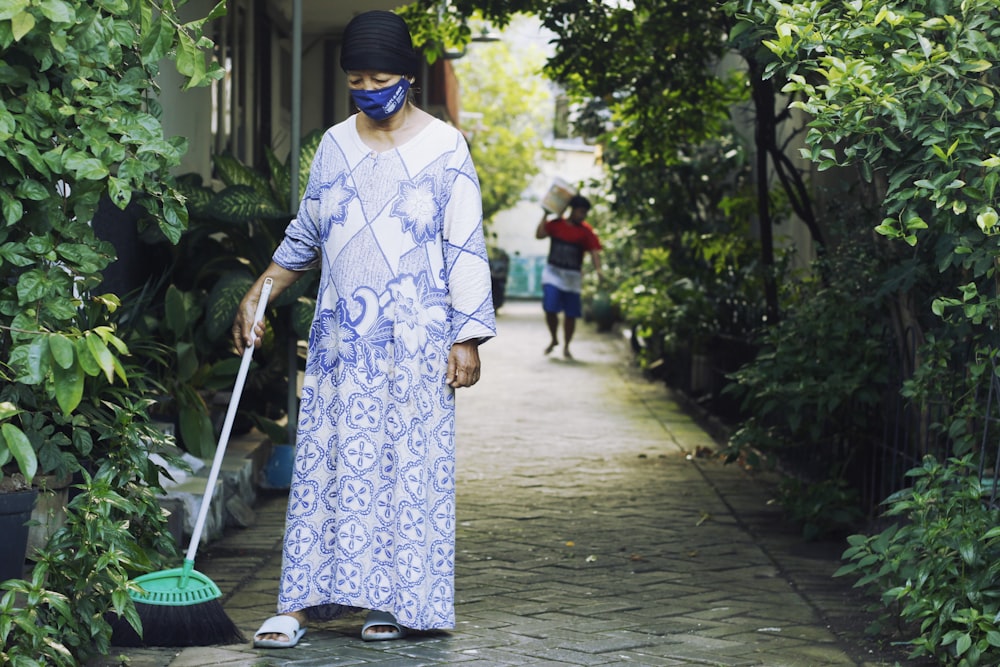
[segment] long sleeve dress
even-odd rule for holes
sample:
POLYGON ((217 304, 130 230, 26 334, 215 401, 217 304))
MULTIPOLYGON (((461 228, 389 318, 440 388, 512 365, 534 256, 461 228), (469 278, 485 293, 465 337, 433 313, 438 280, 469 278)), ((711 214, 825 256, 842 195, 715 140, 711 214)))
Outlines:
POLYGON ((464 137, 454 128, 436 119, 406 144, 379 154, 364 145, 352 117, 327 130, 315 157, 301 207, 272 259, 287 270, 302 270, 318 265, 321 272, 317 306, 310 335, 287 516, 278 612, 305 610, 312 619, 326 619, 361 608, 391 612, 403 626, 415 629, 446 629, 454 626, 455 466, 455 396, 444 380, 451 344, 496 335, 489 267, 483 231, 479 182, 464 137))

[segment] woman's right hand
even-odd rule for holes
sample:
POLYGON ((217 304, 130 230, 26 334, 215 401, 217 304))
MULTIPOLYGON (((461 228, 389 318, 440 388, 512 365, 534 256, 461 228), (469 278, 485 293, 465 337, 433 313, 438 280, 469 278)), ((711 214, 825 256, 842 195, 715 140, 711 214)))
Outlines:
POLYGON ((273 300, 303 275, 303 272, 288 270, 272 262, 269 267, 255 282, 242 299, 234 318, 231 332, 233 344, 238 354, 242 354, 249 346, 258 346, 264 334, 264 326, 263 319, 254 323, 254 317, 265 280, 270 278, 273 282, 269 298, 269 303, 273 300))
POLYGON ((258 346, 264 334, 264 321, 253 322, 254 316, 262 289, 257 282, 244 296, 237 310, 232 327, 232 340, 237 353, 242 354, 246 348, 252 345, 258 346))

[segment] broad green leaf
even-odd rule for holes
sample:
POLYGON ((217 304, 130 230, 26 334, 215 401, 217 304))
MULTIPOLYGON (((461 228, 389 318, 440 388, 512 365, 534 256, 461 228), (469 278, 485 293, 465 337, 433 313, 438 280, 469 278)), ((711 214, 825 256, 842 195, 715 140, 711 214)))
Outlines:
POLYGON ((129 351, 126 343, 112 332, 101 333, 102 339, 109 345, 114 348, 119 355, 128 355, 129 351))
POLYGON ((7 448, 18 463, 19 469, 30 484, 37 471, 38 465, 37 457, 30 441, 20 428, 8 422, 4 422, 0 427, 0 433, 6 442, 7 448))
POLYGON ((211 457, 215 451, 215 439, 213 427, 207 412, 203 406, 185 406, 180 409, 179 421, 181 436, 185 449, 196 456, 207 458, 211 457))
POLYGON ((109 169, 102 161, 97 158, 88 156, 82 153, 74 153, 66 156, 64 163, 67 168, 74 172, 78 178, 86 180, 100 180, 106 178, 109 174, 109 169))
POLYGON ((271 199, 271 189, 266 179, 253 169, 244 165, 231 154, 221 154, 213 156, 212 160, 221 180, 228 186, 235 186, 239 185, 250 186, 255 193, 262 199, 271 199))
POLYGON ((36 201, 43 201, 51 198, 54 193, 43 184, 33 179, 27 179, 18 183, 15 192, 16 196, 20 198, 36 201))
POLYGON ((23 12, 11 18, 11 27, 13 35, 15 41, 19 41, 34 29, 36 22, 34 16, 27 12, 23 12))
POLYGON ((188 316, 189 308, 188 303, 190 299, 189 295, 179 289, 174 285, 169 285, 164 299, 165 309, 164 322, 176 341, 182 338, 193 323, 188 316))
POLYGON ((92 354, 85 338, 81 337, 76 339, 75 343, 76 351, 76 357, 82 371, 88 376, 95 377, 101 373, 101 369, 94 358, 92 354))
POLYGON ((108 179, 108 193, 110 198, 119 208, 124 210, 131 200, 132 190, 128 185, 126 180, 112 177, 108 179))
POLYGON ((214 341, 223 339, 229 334, 239 305, 243 297, 254 283, 254 277, 248 273, 229 273, 215 284, 206 299, 205 308, 204 333, 208 339, 214 341))
POLYGON ((57 365, 52 367, 56 398, 58 404, 65 414, 69 414, 73 412, 82 400, 84 385, 84 374, 80 366, 74 364, 69 369, 64 369, 57 365))
POLYGON ((197 354, 197 349, 193 343, 181 341, 176 344, 175 355, 177 364, 176 371, 177 380, 181 382, 189 382, 197 372, 199 367, 199 362, 197 354))
POLYGON ((969 60, 962 63, 962 70, 971 73, 983 72, 993 68, 993 63, 987 60, 981 59, 977 60, 969 60))
MULTIPOLYGON (((143 63, 148 66, 158 63, 167 55, 173 41, 173 29, 169 24, 168 19, 162 16, 158 16, 149 21, 148 27, 143 26, 141 50, 143 63)), ((149 5, 150 10, 153 5, 149 5)))
POLYGON ((129 385, 129 376, 127 372, 119 359, 113 356, 112 361, 115 375, 119 378, 126 387, 129 385))
POLYGON ((204 56, 190 37, 182 31, 177 33, 176 67, 178 72, 189 80, 185 88, 199 85, 204 74, 204 56))
POLYGON ((13 18, 17 15, 28 9, 30 4, 29 0, 0 0, 0 20, 8 20, 13 18))
POLYGON ((43 382, 51 364, 51 356, 48 343, 44 335, 37 335, 28 346, 20 346, 14 351, 23 354, 24 364, 18 364, 21 375, 18 379, 26 384, 39 384, 43 382))
POLYGON ((70 339, 63 335, 58 333, 48 335, 48 341, 51 354, 53 360, 57 366, 63 369, 68 369, 73 365, 75 356, 73 343, 70 339))
POLYGON ((220 221, 235 223, 245 223, 264 218, 281 218, 288 215, 285 207, 279 207, 268 198, 262 197, 249 186, 241 185, 236 185, 227 188, 216 195, 212 200, 209 206, 210 213, 220 221))
POLYGON ((38 7, 42 14, 49 20, 56 23, 71 23, 76 19, 76 14, 71 5, 61 0, 40 0, 38 7))
POLYGON ((962 656, 968 651, 972 643, 972 639, 969 633, 967 632, 961 634, 956 641, 955 652, 956 656, 962 656))
POLYGON ((115 371, 114 363, 112 354, 104 342, 99 336, 89 331, 85 336, 88 348, 93 358, 104 373, 109 383, 113 382, 115 371))

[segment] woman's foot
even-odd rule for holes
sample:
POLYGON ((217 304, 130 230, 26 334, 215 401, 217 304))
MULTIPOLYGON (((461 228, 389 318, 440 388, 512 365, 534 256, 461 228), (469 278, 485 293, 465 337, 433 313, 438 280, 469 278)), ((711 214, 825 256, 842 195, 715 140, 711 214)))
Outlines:
POLYGON ((370 611, 362 628, 361 637, 364 641, 380 641, 400 639, 406 636, 406 629, 398 623, 392 613, 373 610, 370 611))
POLYGON ((295 636, 291 636, 283 632, 260 632, 268 626, 267 621, 254 636, 254 642, 255 646, 259 646, 268 647, 268 645, 283 645, 294 646, 304 631, 304 627, 307 621, 307 617, 305 613, 301 611, 285 613, 272 618, 288 617, 294 620, 298 627, 292 626, 289 628, 289 632, 294 632, 295 636))
POLYGON ((555 348, 558 344, 558 340, 553 340, 548 346, 545 350, 544 353, 546 355, 550 354, 555 348))

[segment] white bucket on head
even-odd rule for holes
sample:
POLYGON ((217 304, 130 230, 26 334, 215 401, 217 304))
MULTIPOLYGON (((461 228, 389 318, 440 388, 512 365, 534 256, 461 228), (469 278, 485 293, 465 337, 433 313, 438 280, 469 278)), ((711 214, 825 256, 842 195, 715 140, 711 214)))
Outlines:
POLYGON ((575 188, 568 182, 556 176, 553 181, 548 191, 542 200, 542 207, 547 211, 553 213, 558 214, 564 211, 570 200, 577 192, 575 188))

